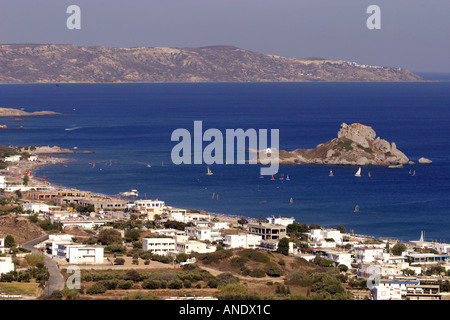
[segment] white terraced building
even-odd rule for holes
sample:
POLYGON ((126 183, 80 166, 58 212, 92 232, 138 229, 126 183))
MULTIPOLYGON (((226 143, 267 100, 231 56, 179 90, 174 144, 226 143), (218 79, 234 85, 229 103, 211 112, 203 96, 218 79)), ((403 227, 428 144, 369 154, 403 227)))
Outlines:
POLYGON ((227 249, 239 248, 254 249, 258 248, 259 245, 262 240, 262 236, 258 235, 248 234, 240 234, 238 235, 226 235, 224 241, 224 248, 227 249))
POLYGON ((8 256, 6 257, 0 257, 0 275, 3 273, 9 273, 10 271, 14 271, 14 264, 12 261, 12 257, 8 256))
POLYGON ((170 251, 175 251, 176 249, 176 244, 175 239, 171 238, 144 238, 143 241, 143 250, 148 251, 155 254, 161 255, 165 255, 169 254, 170 251))
POLYGON ((99 264, 104 263, 104 248, 95 246, 73 245, 59 244, 57 254, 58 258, 62 258, 66 259, 69 263, 74 264, 99 264))

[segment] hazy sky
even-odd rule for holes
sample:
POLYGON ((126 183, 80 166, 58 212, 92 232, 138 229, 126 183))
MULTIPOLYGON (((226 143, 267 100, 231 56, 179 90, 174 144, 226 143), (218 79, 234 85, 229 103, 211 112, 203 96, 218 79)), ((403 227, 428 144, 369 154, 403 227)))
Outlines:
POLYGON ((407 68, 414 71, 450 72, 450 0, 208 0, 0 0, 0 43, 67 43, 81 45, 99 45, 119 47, 148 46, 195 47, 213 45, 231 45, 262 53, 296 57, 317 57, 353 61, 365 64, 407 68), (81 9, 81 30, 68 30, 66 26, 67 15, 66 10, 69 5, 78 5, 81 9), (365 23, 370 15, 365 12, 369 5, 378 5, 381 9, 381 30, 369 30, 365 23))

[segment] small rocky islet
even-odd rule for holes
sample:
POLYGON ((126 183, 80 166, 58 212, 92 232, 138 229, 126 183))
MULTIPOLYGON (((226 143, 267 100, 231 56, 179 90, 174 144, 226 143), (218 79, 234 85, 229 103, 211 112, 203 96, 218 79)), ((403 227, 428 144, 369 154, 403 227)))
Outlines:
POLYGON ((339 131, 337 137, 325 143, 319 144, 316 148, 308 149, 298 149, 291 151, 279 150, 279 164, 284 165, 317 164, 336 165, 354 165, 363 166, 367 165, 386 166, 393 166, 409 164, 414 164, 404 153, 399 150, 394 142, 390 142, 377 136, 372 127, 357 123, 350 124, 342 123, 339 131))

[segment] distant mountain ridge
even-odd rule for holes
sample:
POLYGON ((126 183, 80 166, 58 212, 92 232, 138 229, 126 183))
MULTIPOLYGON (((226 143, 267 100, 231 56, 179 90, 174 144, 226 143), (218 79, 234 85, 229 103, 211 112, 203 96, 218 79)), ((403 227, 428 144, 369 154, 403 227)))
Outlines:
POLYGON ((405 69, 369 66, 345 61, 336 61, 319 58, 292 58, 254 52, 231 46, 213 46, 197 48, 140 47, 130 48, 114 48, 98 46, 83 47, 74 45, 34 44, 13 44, 9 45, 0 45, 0 83, 111 83, 134 82, 289 82, 334 81, 423 81, 423 78, 405 69))

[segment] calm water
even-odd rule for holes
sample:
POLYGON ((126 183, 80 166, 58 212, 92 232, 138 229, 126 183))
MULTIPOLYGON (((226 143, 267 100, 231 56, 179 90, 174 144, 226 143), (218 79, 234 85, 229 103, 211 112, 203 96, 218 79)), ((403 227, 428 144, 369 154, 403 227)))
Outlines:
POLYGON ((25 122, 15 122, 11 119, 1 119, 0 123, 12 126, 24 125, 24 130, 1 130, 0 143, 15 145, 50 145, 94 151, 96 154, 76 154, 67 166, 44 167, 35 173, 40 176, 47 175, 49 182, 112 195, 137 188, 143 198, 164 200, 170 205, 252 217, 275 215, 295 217, 298 222, 317 223, 327 226, 343 225, 357 233, 411 240, 419 238, 421 229, 425 231, 427 240, 450 240, 450 144, 450 81, 431 83, 342 83, 264 84, 160 84, 48 85, 0 85, 0 106, 23 108, 27 111, 52 110, 64 113, 60 116, 24 118, 25 122), (311 148, 336 136, 342 122, 351 123, 358 122, 372 126, 381 138, 392 141, 413 161, 423 156, 433 160, 433 165, 417 165, 396 170, 377 167, 363 167, 363 178, 354 178, 356 167, 344 166, 281 166, 279 176, 289 174, 291 181, 260 179, 257 165, 212 165, 213 176, 206 176, 206 165, 173 165, 169 156, 175 143, 170 141, 172 131, 178 128, 193 130, 194 120, 203 120, 203 128, 234 129, 280 129, 280 149, 311 148), (353 213, 356 203, 361 208, 358 214, 353 213), (408 175, 409 169, 416 170, 416 176, 408 175), (212 193, 219 194, 219 200, 212 200, 212 193), (330 169, 335 173, 333 178, 327 177, 330 169), (292 206, 288 204, 291 196, 294 201, 292 206))

